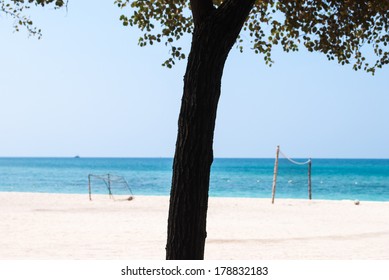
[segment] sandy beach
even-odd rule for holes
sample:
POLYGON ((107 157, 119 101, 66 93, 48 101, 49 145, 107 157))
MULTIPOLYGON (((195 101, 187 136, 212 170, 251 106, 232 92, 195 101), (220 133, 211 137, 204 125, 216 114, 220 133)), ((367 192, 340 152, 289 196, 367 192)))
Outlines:
MULTIPOLYGON (((343 260, 358 259, 389 260, 389 202, 362 202, 356 206, 353 201, 339 201, 276 199, 273 206, 270 199, 233 198, 210 198, 208 217, 208 236, 206 246, 205 258, 223 260, 252 260, 256 259, 271 260, 303 260, 307 259, 330 260, 338 259, 343 260)), ((129 259, 138 260, 165 259, 165 249, 168 203, 169 197, 136 196, 134 200, 128 201, 118 197, 114 201, 106 195, 93 195, 93 201, 89 201, 87 194, 82 195, 21 193, 0 192, 0 259, 5 260, 23 259, 27 260, 36 259, 92 260, 96 259, 109 260, 129 259)))

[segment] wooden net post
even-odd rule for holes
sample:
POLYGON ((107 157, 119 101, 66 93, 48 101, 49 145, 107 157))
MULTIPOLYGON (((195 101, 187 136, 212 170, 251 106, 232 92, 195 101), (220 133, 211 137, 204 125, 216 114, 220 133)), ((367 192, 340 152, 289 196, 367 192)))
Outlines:
POLYGON ((111 187, 110 174, 107 174, 108 181, 108 185, 109 197, 112 198, 113 198, 112 192, 111 191, 111 187))
POLYGON ((312 193, 311 178, 311 159, 309 159, 308 164, 308 195, 310 201, 312 198, 312 193))
POLYGON ((276 184, 278 168, 279 151, 280 149, 279 145, 277 146, 276 155, 274 169, 273 181, 272 188, 272 204, 274 204, 275 195, 276 189, 276 184))
POLYGON ((88 178, 88 183, 89 197, 90 202, 92 200, 91 197, 91 178, 90 180, 91 175, 89 173, 88 178))

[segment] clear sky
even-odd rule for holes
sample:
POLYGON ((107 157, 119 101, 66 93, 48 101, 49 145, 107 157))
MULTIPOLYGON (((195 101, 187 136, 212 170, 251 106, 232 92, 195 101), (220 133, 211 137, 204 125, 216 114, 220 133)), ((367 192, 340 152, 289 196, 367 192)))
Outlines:
MULTIPOLYGON (((70 1, 68 12, 46 8, 33 14, 34 22, 44 31, 42 40, 27 36, 26 32, 13 33, 12 19, 0 15, 0 156, 72 156, 79 155, 83 157, 172 157, 174 153, 179 108, 182 92, 185 61, 179 63, 171 70, 161 67, 161 63, 167 58, 168 49, 161 45, 143 48, 137 47, 137 39, 140 33, 135 29, 124 28, 119 21, 121 11, 110 1, 70 1)), ((340 66, 334 62, 329 62, 324 55, 302 52, 289 54, 278 51, 274 53, 275 63, 271 69, 265 65, 261 56, 255 55, 248 50, 241 55, 235 48, 229 56, 224 73, 215 134, 214 149, 215 157, 274 157, 277 144, 289 157, 364 158, 389 158, 389 131, 387 124, 389 117, 389 100, 388 87, 389 67, 379 70, 374 77, 364 72, 354 72, 351 66, 340 66)), ((188 50, 190 42, 189 38, 182 45, 188 50)))

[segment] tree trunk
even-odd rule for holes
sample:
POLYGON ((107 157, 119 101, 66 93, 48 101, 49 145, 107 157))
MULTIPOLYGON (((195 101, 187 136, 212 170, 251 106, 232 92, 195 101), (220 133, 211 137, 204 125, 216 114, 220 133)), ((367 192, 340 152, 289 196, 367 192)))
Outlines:
POLYGON ((212 9, 207 16, 195 20, 196 23, 184 81, 184 90, 179 118, 176 148, 173 166, 173 174, 168 223, 168 236, 166 250, 166 258, 186 260, 193 259, 203 259, 206 235, 206 221, 207 213, 210 170, 213 159, 213 152, 212 148, 218 100, 219 100, 223 70, 227 56, 237 37, 247 16, 253 5, 254 0, 233 0, 224 2, 218 9, 212 9))

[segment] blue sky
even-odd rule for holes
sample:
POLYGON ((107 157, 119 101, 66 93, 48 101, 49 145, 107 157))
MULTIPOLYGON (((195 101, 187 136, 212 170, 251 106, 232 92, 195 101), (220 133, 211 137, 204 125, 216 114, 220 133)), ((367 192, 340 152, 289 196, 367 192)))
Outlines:
MULTIPOLYGON (((174 153, 179 108, 182 91, 185 62, 180 62, 171 70, 161 67, 161 63, 167 58, 168 49, 161 45, 143 48, 137 47, 137 39, 140 33, 135 29, 124 28, 118 19, 121 12, 111 1, 102 1, 97 4, 90 0, 80 1, 70 1, 68 14, 65 10, 55 11, 49 8, 33 12, 34 21, 43 31, 43 39, 29 38, 25 32, 13 33, 12 20, 4 15, 0 15, 0 98, 0 156, 71 156, 78 155, 86 157, 172 157, 174 153)), ((329 62, 324 55, 302 52, 289 54, 277 50, 274 54, 275 64, 270 68, 264 64, 262 57, 255 55, 248 50, 241 55, 235 48, 229 56, 224 73, 214 143, 215 157, 274 157, 276 146, 281 144, 281 149, 290 157, 363 158, 389 158, 389 134, 386 123, 389 119, 388 68, 379 70, 374 77, 364 72, 355 72, 348 66, 340 66, 334 62, 329 62)), ((183 44, 184 48, 189 49, 189 38, 183 44)))

